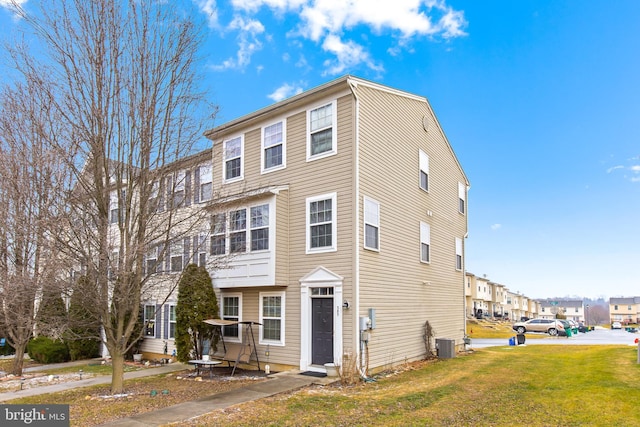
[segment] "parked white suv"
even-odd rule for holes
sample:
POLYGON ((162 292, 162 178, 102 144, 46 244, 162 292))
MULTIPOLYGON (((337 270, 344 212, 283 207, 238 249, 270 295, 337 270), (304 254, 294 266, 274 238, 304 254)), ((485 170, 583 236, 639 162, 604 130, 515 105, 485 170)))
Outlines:
POLYGON ((531 319, 524 322, 517 322, 513 324, 512 328, 519 334, 523 334, 527 332, 540 332, 547 333, 552 336, 557 336, 560 331, 564 331, 564 327, 561 322, 556 319, 531 319))

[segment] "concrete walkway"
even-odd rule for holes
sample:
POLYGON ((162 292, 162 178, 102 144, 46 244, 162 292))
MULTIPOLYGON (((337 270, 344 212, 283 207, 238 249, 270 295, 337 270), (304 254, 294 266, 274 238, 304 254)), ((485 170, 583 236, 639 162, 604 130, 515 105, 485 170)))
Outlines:
MULTIPOLYGON (((245 387, 178 404, 151 412, 140 414, 101 425, 104 427, 145 427, 166 425, 172 423, 176 423, 203 415, 218 409, 222 409, 236 404, 243 403, 306 387, 314 384, 329 384, 338 380, 338 378, 326 377, 322 378, 300 375, 300 371, 287 371, 268 376, 266 381, 250 384, 245 387)), ((0 392, 0 402, 35 395, 59 392, 72 389, 110 383, 112 378, 109 374, 80 380, 72 381, 20 390, 0 392)), ((172 363, 157 367, 124 373, 125 380, 180 371, 190 369, 190 366, 180 363, 172 363)), ((88 361, 80 361, 26 368, 25 372, 49 370, 59 367, 80 366, 86 365, 88 361)))
POLYGON ((196 400, 175 405, 169 407, 104 424, 100 427, 144 427, 159 426, 188 420, 219 409, 223 409, 236 404, 243 403, 272 396, 281 393, 293 391, 310 385, 314 383, 328 384, 336 380, 336 378, 319 378, 300 375, 298 370, 294 372, 284 372, 270 376, 268 380, 226 392, 220 393, 196 400))

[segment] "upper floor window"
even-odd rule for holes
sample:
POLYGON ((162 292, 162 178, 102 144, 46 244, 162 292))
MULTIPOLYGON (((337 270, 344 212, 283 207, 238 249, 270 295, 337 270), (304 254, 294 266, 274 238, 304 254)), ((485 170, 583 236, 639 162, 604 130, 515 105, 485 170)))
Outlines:
POLYGON ((429 156, 421 150, 419 151, 420 177, 420 186, 423 190, 428 191, 429 189, 429 156))
POLYGON ((262 128, 262 172, 281 168, 285 166, 285 121, 281 121, 279 122, 262 128))
POLYGON ((118 191, 112 191, 110 195, 110 215, 109 222, 112 224, 116 224, 123 220, 124 220, 124 216, 126 201, 126 190, 122 190, 118 191))
POLYGON ((240 136, 223 142, 224 161, 224 181, 232 181, 242 179, 243 173, 243 140, 242 136, 240 136))
POLYGON ((213 216, 212 223, 211 250, 211 255, 224 255, 226 251, 226 216, 224 213, 220 213, 213 216))
POLYGON ((211 255, 222 255, 226 253, 226 243, 229 242, 229 253, 235 253, 261 251, 269 249, 270 206, 268 203, 247 208, 236 209, 229 212, 228 217, 228 227, 225 222, 227 217, 224 213, 217 214, 213 218, 211 244, 211 255))
POLYGON ((178 239, 170 244, 170 268, 171 272, 182 272, 183 267, 184 244, 182 239, 178 239))
POLYGON ((366 249, 370 249, 378 251, 380 249, 379 242, 380 214, 380 206, 378 202, 365 196, 364 199, 364 246, 366 249))
MULTIPOLYGON (((229 294, 227 295, 223 295, 222 300, 222 319, 231 321, 240 322, 241 304, 241 294, 229 294)), ((240 329, 238 325, 223 326, 223 336, 226 338, 232 338, 232 340, 240 340, 240 329)))
POLYGON ((420 240, 421 246, 420 250, 421 262, 430 263, 430 225, 426 223, 420 222, 420 240))
POLYGON ((195 175, 196 184, 195 185, 195 193, 196 203, 211 200, 213 194, 212 173, 212 165, 210 164, 200 165, 196 170, 195 175))
POLYGON ((154 181, 151 185, 151 189, 148 202, 148 211, 151 213, 157 212, 161 210, 160 206, 159 191, 159 185, 158 181, 154 181))
POLYGON ((158 263, 158 246, 154 246, 147 252, 145 261, 146 263, 145 267, 146 271, 146 274, 152 274, 158 271, 159 264, 158 263))
POLYGON ((618 310, 618 305, 614 305, 614 310, 618 310))
POLYGON ((239 210, 230 211, 229 220, 230 221, 229 228, 230 232, 229 237, 230 253, 245 252, 246 248, 246 209, 241 209, 239 210))
POLYGON ((173 207, 176 208, 181 207, 185 205, 186 195, 187 179, 187 175, 185 171, 181 171, 177 173, 176 172, 175 177, 174 187, 172 190, 172 195, 171 202, 173 207))
POLYGON ((459 207, 459 211, 461 214, 465 214, 466 208, 465 203, 466 205, 466 191, 465 184, 459 182, 458 185, 459 207))
POLYGON ((456 264, 456 270, 462 270, 463 262, 462 256, 463 252, 462 245, 462 239, 458 238, 455 238, 455 242, 456 264))
POLYGON ((269 204, 257 206, 250 208, 251 217, 250 219, 251 235, 251 251, 268 250, 269 248, 269 204))
POLYGON ((334 193, 306 199, 306 207, 307 231, 306 235, 307 247, 307 252, 320 252, 336 250, 336 193, 334 193))
POLYGON ((198 236, 194 237, 195 247, 194 253, 196 258, 194 261, 200 267, 206 267, 207 255, 207 233, 200 233, 198 236))
POLYGON ((317 157, 322 157, 336 153, 336 134, 336 102, 334 101, 328 104, 308 111, 307 118, 308 137, 307 160, 317 157))
POLYGON ((284 292, 266 292, 260 294, 260 323, 262 324, 260 338, 260 344, 275 344, 284 345, 284 292))

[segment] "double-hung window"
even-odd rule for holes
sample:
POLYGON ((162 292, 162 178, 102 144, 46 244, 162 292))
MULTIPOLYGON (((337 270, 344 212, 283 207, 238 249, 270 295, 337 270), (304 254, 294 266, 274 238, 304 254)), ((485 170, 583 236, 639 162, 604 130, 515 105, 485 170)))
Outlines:
POLYGON ((196 257, 195 261, 199 267, 206 267, 207 253, 207 233, 200 233, 197 237, 197 242, 196 240, 197 245, 195 251, 196 257))
POLYGON ((144 305, 143 319, 145 331, 145 336, 150 337, 155 337, 155 321, 156 317, 155 312, 157 306, 148 304, 149 305, 144 305))
POLYGON ((429 156, 421 150, 419 152, 420 178, 420 188, 426 191, 430 190, 429 189, 429 156))
MULTIPOLYGON (((223 295, 222 302, 222 319, 236 322, 240 321, 241 305, 241 294, 229 294, 223 295)), ((236 323, 236 325, 223 326, 223 336, 226 338, 232 338, 232 340, 240 340, 240 329, 236 323)))
POLYGON ((148 201, 148 212, 154 213, 159 211, 159 185, 158 181, 154 181, 151 185, 150 195, 148 201))
POLYGON ((251 251, 269 250, 269 204, 252 207, 250 209, 251 245, 251 251))
POLYGON ((173 339, 175 338, 176 326, 176 306, 174 305, 169 305, 169 310, 168 329, 169 327, 168 333, 168 337, 169 339, 173 339))
POLYGON ((212 227, 211 246, 210 255, 224 255, 226 252, 226 217, 225 213, 218 213, 213 216, 212 221, 212 227))
POLYGON ((285 310, 284 293, 280 292, 265 292, 260 294, 260 323, 262 324, 260 338, 260 344, 269 344, 284 345, 284 314, 285 310))
POLYGON ((308 111, 307 116, 308 143, 307 152, 307 161, 317 157, 322 157, 336 153, 337 149, 336 114, 336 101, 330 103, 308 111))
POLYGON ((459 213, 464 214, 465 214, 466 208, 465 203, 466 205, 466 191, 465 184, 458 182, 458 186, 459 206, 459 213))
POLYGON ((378 202, 365 196, 364 199, 364 248, 379 251, 380 247, 379 242, 380 214, 380 206, 378 202))
POLYGON ((146 274, 152 274, 156 272, 158 267, 158 246, 154 246, 146 253, 146 274))
POLYGON ((242 209, 238 210, 230 211, 229 237, 230 253, 246 252, 246 230, 247 226, 246 217, 246 209, 242 209))
POLYGON ((182 272, 183 268, 183 264, 184 246, 182 239, 178 239, 170 244, 170 268, 172 272, 182 272))
POLYGON ((463 264, 463 250, 462 239, 460 238, 455 238, 455 242, 456 264, 456 270, 462 270, 463 264))
POLYGON ((306 237, 307 245, 307 253, 312 252, 336 251, 336 217, 336 193, 324 195, 306 199, 306 207, 307 229, 306 237))
POLYGON ((430 225, 421 221, 420 226, 420 256, 421 262, 430 263, 430 225))
POLYGON ((262 172, 279 169, 285 166, 285 121, 281 121, 262 128, 262 172))
POLYGON ((199 179, 198 188, 196 188, 199 198, 199 202, 211 200, 213 194, 212 173, 212 165, 210 164, 199 166, 199 179))
POLYGON ((126 190, 121 190, 119 191, 112 191, 110 195, 110 216, 109 220, 111 224, 118 224, 122 220, 124 220, 124 214, 126 195, 126 190))
POLYGON ((184 206, 185 202, 185 192, 186 176, 185 171, 181 171, 176 174, 175 182, 175 186, 173 190, 172 205, 175 209, 176 208, 184 206))
POLYGON ((223 142, 224 158, 224 180, 227 182, 242 179, 243 173, 243 137, 241 136, 223 142))

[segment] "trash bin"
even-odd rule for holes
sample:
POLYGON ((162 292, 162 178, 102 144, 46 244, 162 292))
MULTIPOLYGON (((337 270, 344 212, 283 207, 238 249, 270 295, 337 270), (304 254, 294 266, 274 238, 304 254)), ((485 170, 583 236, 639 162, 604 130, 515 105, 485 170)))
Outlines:
POLYGON ((523 334, 517 334, 517 343, 518 345, 522 345, 525 344, 525 335, 523 334))
POLYGON ((565 328, 566 335, 567 337, 571 337, 572 335, 572 330, 569 326, 569 328, 565 328))
POLYGON ((516 344, 516 338, 514 337, 510 337, 509 340, 509 346, 515 346, 516 344))

